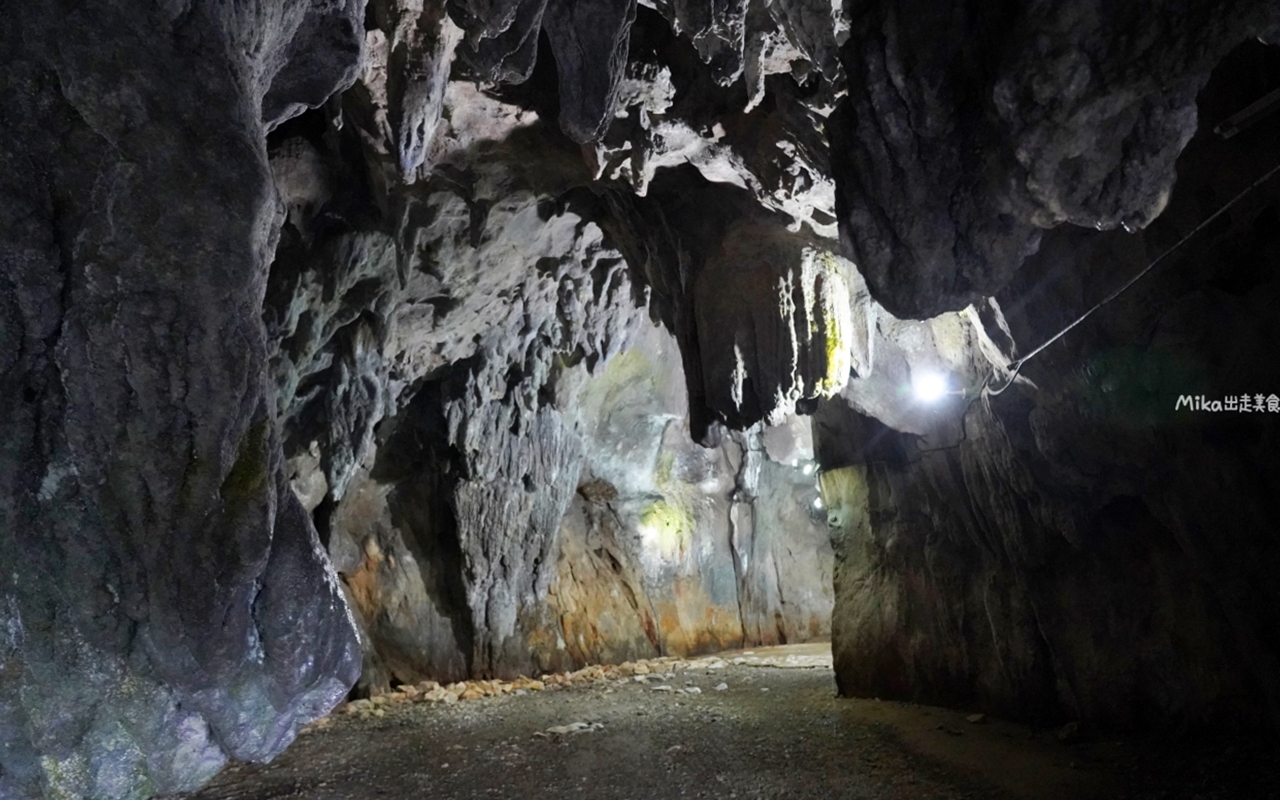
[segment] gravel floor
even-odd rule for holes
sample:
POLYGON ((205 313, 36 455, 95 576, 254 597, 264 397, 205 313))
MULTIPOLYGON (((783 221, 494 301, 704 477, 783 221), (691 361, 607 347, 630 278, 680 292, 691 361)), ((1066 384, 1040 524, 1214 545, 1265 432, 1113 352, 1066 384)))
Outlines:
MULTIPOLYGON (((306 734, 270 765, 236 765, 186 800, 262 800, 285 797, 330 800, 353 798, 689 798, 991 798, 1054 798, 1175 797, 1182 793, 1133 791, 1145 782, 1126 753, 1093 758, 1088 748, 1063 745, 1051 734, 996 720, 968 723, 964 711, 836 698, 830 668, 761 666, 758 662, 648 676, 647 683, 621 679, 444 704, 386 705, 384 717, 339 713, 306 734)), ((792 663, 813 662, 805 649, 775 649, 775 653, 802 652, 792 663)), ((1228 795, 1187 793, 1186 797, 1271 796, 1233 793, 1228 795)))

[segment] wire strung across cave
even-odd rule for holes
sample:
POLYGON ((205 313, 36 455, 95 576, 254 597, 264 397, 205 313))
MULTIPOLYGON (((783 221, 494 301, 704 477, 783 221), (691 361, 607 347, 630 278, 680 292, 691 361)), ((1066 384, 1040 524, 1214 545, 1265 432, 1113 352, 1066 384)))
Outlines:
POLYGON ((1004 385, 994 390, 990 388, 991 380, 996 377, 994 372, 984 381, 980 394, 984 397, 999 395, 1012 385, 1023 365, 1081 323, 1100 308, 1115 299, 1148 273, 1164 259, 1188 242, 1248 194, 1280 172, 1280 164, 1277 165, 1244 189, 1153 260, 1139 272, 1122 285, 1086 311, 1079 317, 1053 336, 1024 356, 1010 363, 1008 367, 1008 378, 1004 385))
MULTIPOLYGON (((1027 354, 1009 363, 1006 368, 1008 380, 998 389, 991 389, 991 383, 997 376, 995 370, 987 375, 978 391, 966 404, 961 416, 961 438, 953 444, 917 451, 916 456, 957 449, 967 440, 967 412, 978 399, 987 400, 1002 393, 1017 380, 1019 372, 1025 363, 1040 353, 1080 324, 1096 311, 1119 296, 1152 270, 1168 256, 1183 246, 1236 204, 1240 200, 1280 172, 1280 163, 1278 163, 1205 219, 1126 282, 1087 310, 1082 315, 1027 354)), ((866 461, 866 466, 891 463, 881 459, 866 461)))

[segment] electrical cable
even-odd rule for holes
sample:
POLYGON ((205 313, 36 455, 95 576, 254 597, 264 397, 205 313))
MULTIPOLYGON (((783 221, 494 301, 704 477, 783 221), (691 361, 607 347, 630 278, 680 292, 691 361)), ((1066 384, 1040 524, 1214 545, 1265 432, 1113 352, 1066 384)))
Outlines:
POLYGON ((993 374, 984 381, 981 392, 985 396, 993 396, 1001 394, 1017 379, 1019 371, 1026 362, 1044 350, 1086 319, 1093 313, 1116 298, 1149 272, 1169 255, 1180 248, 1228 210, 1244 197, 1280 172, 1280 163, 1270 170, 1236 195, 1229 201, 1199 224, 1177 242, 1154 259, 1143 269, 1056 334, 1024 356, 1009 363, 1008 381, 1000 389, 992 390, 990 385, 993 374))
MULTIPOLYGON (((1060 331, 1024 356, 1011 362, 1008 366, 1008 381, 998 389, 993 390, 989 387, 996 376, 995 372, 989 373, 983 381, 979 389, 966 404, 960 416, 961 428, 961 438, 953 444, 918 451, 908 456, 905 463, 916 463, 919 456, 942 451, 957 449, 968 439, 967 416, 969 408, 980 399, 986 400, 1002 393, 1014 383, 1023 365, 1081 323, 1097 310, 1116 298, 1148 273, 1164 259, 1184 245, 1237 203, 1241 199, 1280 172, 1280 162, 1244 189, 1153 260, 1139 272, 1060 331)), ((903 466, 887 459, 872 459, 861 463, 867 467, 885 464, 893 466, 903 466)))

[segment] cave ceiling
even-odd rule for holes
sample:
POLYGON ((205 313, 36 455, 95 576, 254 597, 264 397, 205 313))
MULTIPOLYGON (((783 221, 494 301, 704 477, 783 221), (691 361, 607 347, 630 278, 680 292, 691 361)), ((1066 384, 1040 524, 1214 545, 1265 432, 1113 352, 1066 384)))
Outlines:
MULTIPOLYGON (((692 520, 651 497, 661 482, 720 498, 697 507, 723 539, 744 538, 743 507, 803 503, 805 517, 786 518, 832 563, 811 470, 823 436, 792 435, 797 417, 836 407, 832 430, 919 437, 935 448, 961 446, 971 397, 1097 299, 1178 239, 1159 220, 1190 230, 1259 175, 1258 155, 1275 153, 1271 127, 1230 153, 1206 144, 1199 116, 1213 69, 1237 48, 1264 66, 1280 42, 1280 9, 1273 0, 844 0, 271 0, 18 4, 0 27, 0 729, 0 796, 136 797, 197 787, 230 760, 269 760, 368 673, 369 627, 352 610, 387 599, 350 576, 397 569, 378 541, 430 540, 412 600, 433 614, 412 644, 443 649, 430 668, 492 676, 534 667, 535 613, 553 590, 563 520, 585 554, 607 508, 650 532, 692 520), (607 409, 635 375, 655 387, 630 409, 653 467, 631 463, 607 409), (1175 196, 1179 170, 1189 165, 1197 197, 1175 196), (944 398, 925 407, 910 395, 922 385, 944 398)), ((971 559, 998 578, 1041 566, 1098 510, 1179 536, 1169 575, 1246 574, 1269 562, 1246 547, 1217 562, 1175 487, 1142 485, 1144 438, 1121 476, 1077 453, 1074 473, 1035 449, 1109 444, 1098 432, 1058 441, 1046 429, 1094 431, 1052 376, 1030 370, 1018 387, 1047 386, 1042 412, 1014 432, 987 418, 963 464, 898 475, 875 492, 845 473, 840 526, 867 528, 859 512, 894 493, 913 500, 892 540, 866 560, 868 574, 889 580, 878 558, 922 531, 916 508, 983 553, 971 559), (999 557, 977 518, 986 506, 1010 539, 999 557), (1047 474, 1076 493, 1049 503, 1036 488, 1047 474), (941 513, 952 490, 968 505, 941 513)), ((1243 267, 1209 304, 1190 299, 1148 327, 1183 343, 1199 308, 1263 332, 1274 307, 1243 267)), ((1275 618, 1249 611, 1247 583, 1224 578, 1204 593, 1205 620, 1227 607, 1254 663, 1270 663, 1275 618)), ((1024 609, 1058 602, 1032 593, 1010 612, 1046 698, 1078 672, 1039 654, 1048 639, 1024 609)), ((721 626, 743 637, 781 590, 754 586, 727 554, 708 598, 757 591, 758 610, 721 626)), ((1243 251, 1268 247, 1266 212, 1250 206, 1258 222, 1224 221, 1243 251)), ((1168 281, 1132 308, 1137 321, 1188 293, 1168 281)), ((1146 343, 1157 335, 1111 320, 1117 341, 1146 343)), ((1267 529, 1270 510, 1256 503, 1244 532, 1267 529)), ((843 626, 863 636, 873 615, 845 614, 843 626)), ((1233 659, 1226 633, 1221 656, 1196 674, 1210 675, 1233 659)), ((1248 465, 1222 455, 1250 497, 1248 465)), ((1070 641, 1086 666, 1101 646, 1070 641)), ((831 592, 812 601, 830 617, 831 592)), ((761 533, 760 553, 782 552, 761 533)))
MULTIPOLYGON (((1242 42, 1274 35, 1277 14, 1271 3, 1145 3, 1118 8, 1102 3, 728 2, 558 3, 533 1, 514 3, 453 3, 421 9, 411 3, 371 2, 366 12, 364 72, 330 117, 356 126, 365 154, 361 170, 379 187, 429 185, 494 169, 478 153, 518 160, 532 196, 551 197, 595 222, 649 296, 650 310, 678 337, 684 356, 695 436, 711 443, 717 430, 776 421, 840 390, 854 407, 913 434, 950 426, 956 413, 909 406, 913 373, 945 373, 953 386, 973 390, 1035 343, 1011 341, 999 306, 988 300, 1008 284, 1048 231, 1063 226, 1140 231, 1166 207, 1176 176, 1175 161, 1197 129, 1196 98, 1220 58, 1242 42)), ((494 184, 469 209, 474 220, 508 189, 494 184)), ((430 370, 418 364, 406 383, 430 370)), ((298 197, 314 208, 328 199, 298 197)))

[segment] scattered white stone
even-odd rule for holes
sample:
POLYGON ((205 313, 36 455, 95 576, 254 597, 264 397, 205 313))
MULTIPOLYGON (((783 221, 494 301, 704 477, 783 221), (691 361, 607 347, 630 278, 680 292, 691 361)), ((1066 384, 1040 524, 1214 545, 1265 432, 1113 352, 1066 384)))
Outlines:
POLYGON ((724 691, 729 688, 727 683, 722 682, 713 688, 717 691, 724 691))
POLYGON ((644 684, 647 684, 649 679, 647 675, 636 675, 633 677, 633 681, 644 684))
POLYGON ((701 694, 701 688, 694 686, 689 687, 685 687, 682 691, 687 694, 701 694))
POLYGON ((666 684, 653 687, 653 691, 660 692, 672 692, 674 688, 666 684))
POLYGON ((598 722, 593 723, 581 722, 575 722, 567 725, 559 726, 555 726, 547 729, 546 732, 551 734, 564 735, 594 731, 603 729, 603 724, 598 722))
POLYGON ((766 687, 762 687, 761 690, 763 692, 768 692, 770 688, 766 687))

